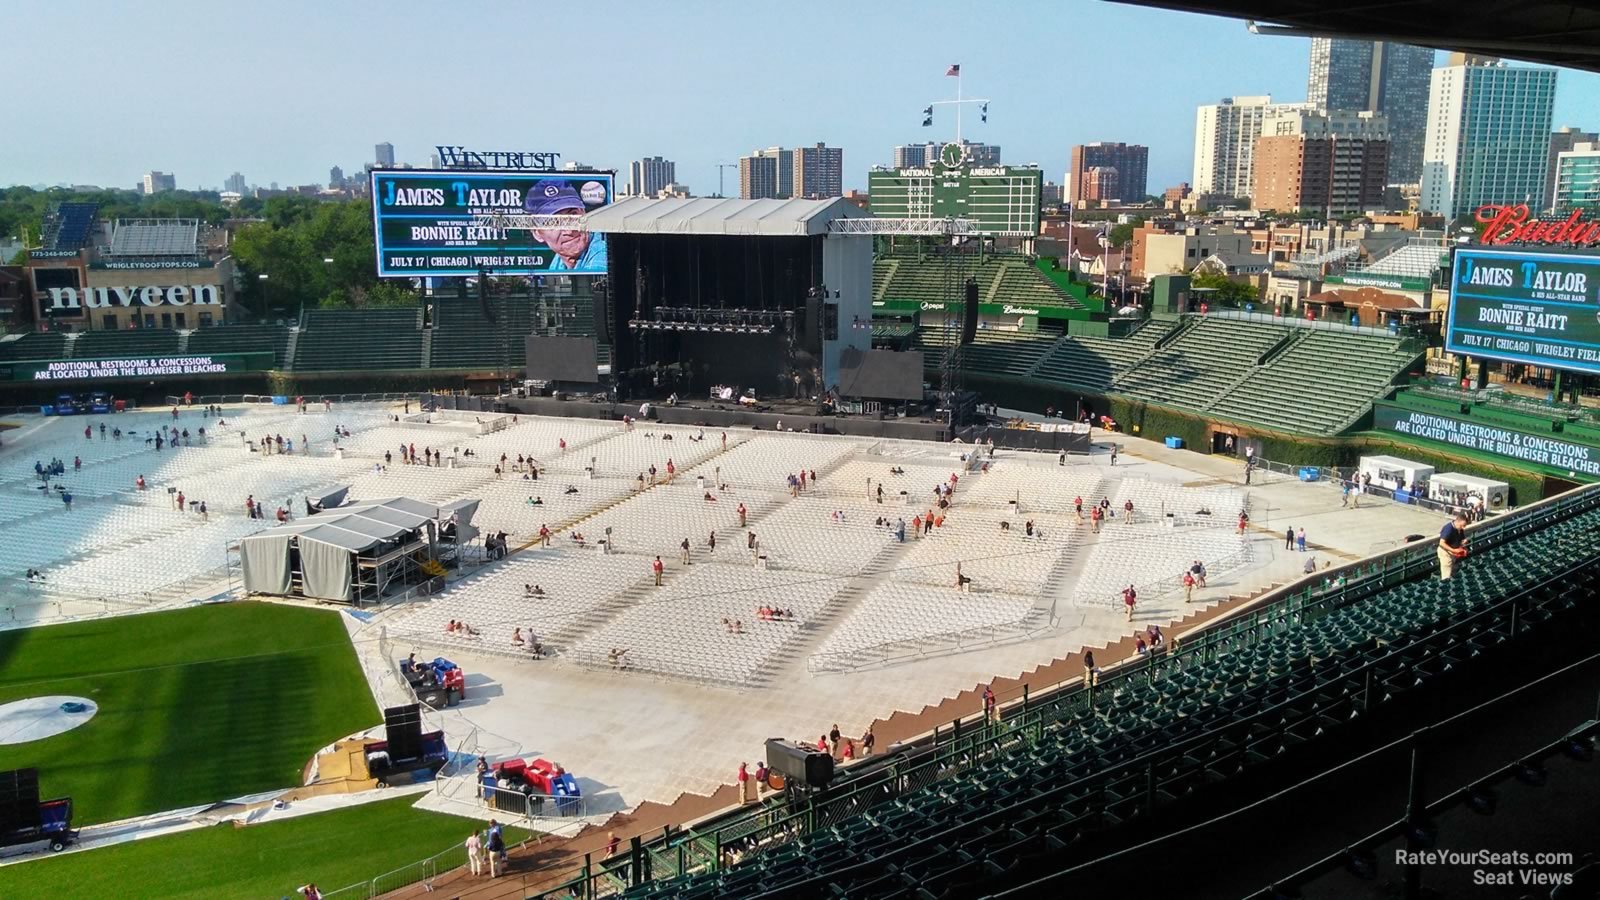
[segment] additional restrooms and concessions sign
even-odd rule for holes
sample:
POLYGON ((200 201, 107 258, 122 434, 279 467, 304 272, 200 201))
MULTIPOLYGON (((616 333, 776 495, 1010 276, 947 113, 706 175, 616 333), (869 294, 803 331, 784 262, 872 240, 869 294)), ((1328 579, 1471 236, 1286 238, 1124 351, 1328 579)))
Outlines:
POLYGON ((1585 218, 1583 208, 1573 209, 1565 219, 1540 219, 1533 216, 1526 204, 1510 205, 1486 205, 1479 208, 1474 217, 1484 226, 1480 239, 1484 245, 1527 244, 1558 245, 1584 247, 1600 245, 1600 220, 1585 218))
POLYGON ((1448 352, 1600 374, 1600 255, 1464 248, 1457 250, 1452 272, 1451 295, 1445 348, 1448 352))
POLYGON ((378 273, 380 277, 438 277, 474 275, 485 268, 496 274, 529 275, 556 274, 605 275, 608 260, 605 234, 559 229, 502 229, 475 224, 474 216, 498 214, 579 215, 612 202, 613 174, 608 172, 488 172, 453 170, 400 170, 371 172, 378 273))
POLYGON ((270 351, 233 354, 166 356, 162 357, 23 361, 0 364, 0 379, 15 382, 75 382, 225 375, 269 370, 273 364, 273 355, 270 351))
POLYGON ((1587 446, 1458 418, 1380 405, 1375 408, 1375 429, 1426 439, 1522 461, 1600 477, 1600 452, 1587 446))

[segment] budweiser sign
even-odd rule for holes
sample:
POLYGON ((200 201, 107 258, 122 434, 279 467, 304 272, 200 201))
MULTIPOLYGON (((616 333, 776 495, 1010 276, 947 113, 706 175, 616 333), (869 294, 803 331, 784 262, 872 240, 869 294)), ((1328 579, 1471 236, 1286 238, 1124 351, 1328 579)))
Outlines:
POLYGON ((1574 209, 1566 219, 1548 220, 1534 218, 1525 204, 1511 205, 1484 205, 1477 210, 1475 219, 1484 225, 1480 241, 1486 245, 1515 244, 1555 244, 1575 246, 1589 246, 1600 245, 1600 220, 1584 219, 1584 209, 1574 209))

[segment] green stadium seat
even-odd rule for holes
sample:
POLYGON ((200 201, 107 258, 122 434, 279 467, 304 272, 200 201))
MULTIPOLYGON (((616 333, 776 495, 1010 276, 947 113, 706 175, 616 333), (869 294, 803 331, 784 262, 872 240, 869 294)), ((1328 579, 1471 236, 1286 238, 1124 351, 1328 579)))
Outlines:
POLYGON ((422 333, 420 327, 420 310, 415 307, 355 310, 313 310, 306 313, 305 324, 297 338, 293 367, 296 372, 309 372, 351 370, 415 370, 422 367, 422 333))

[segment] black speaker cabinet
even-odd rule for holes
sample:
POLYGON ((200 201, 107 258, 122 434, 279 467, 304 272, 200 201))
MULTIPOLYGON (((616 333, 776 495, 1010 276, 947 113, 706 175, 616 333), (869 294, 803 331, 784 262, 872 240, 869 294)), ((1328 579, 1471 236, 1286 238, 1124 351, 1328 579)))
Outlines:
POLYGON ((766 742, 768 768, 781 773, 789 784, 803 784, 812 788, 825 788, 832 780, 834 773, 834 760, 828 752, 819 750, 814 746, 773 737, 766 742))
POLYGON ((979 315, 979 289, 976 280, 968 277, 965 287, 963 316, 960 343, 965 344, 972 343, 975 339, 979 315))

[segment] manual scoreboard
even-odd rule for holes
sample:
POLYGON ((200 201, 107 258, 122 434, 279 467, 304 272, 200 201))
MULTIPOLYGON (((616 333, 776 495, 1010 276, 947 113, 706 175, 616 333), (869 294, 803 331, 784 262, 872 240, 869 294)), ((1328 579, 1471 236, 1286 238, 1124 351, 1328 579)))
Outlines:
POLYGON ((877 217, 903 219, 965 219, 971 222, 974 233, 1000 236, 1033 237, 1038 236, 1043 183, 1042 170, 1031 167, 969 165, 965 149, 959 144, 945 144, 937 160, 922 168, 876 169, 869 172, 868 183, 872 213, 877 217))

